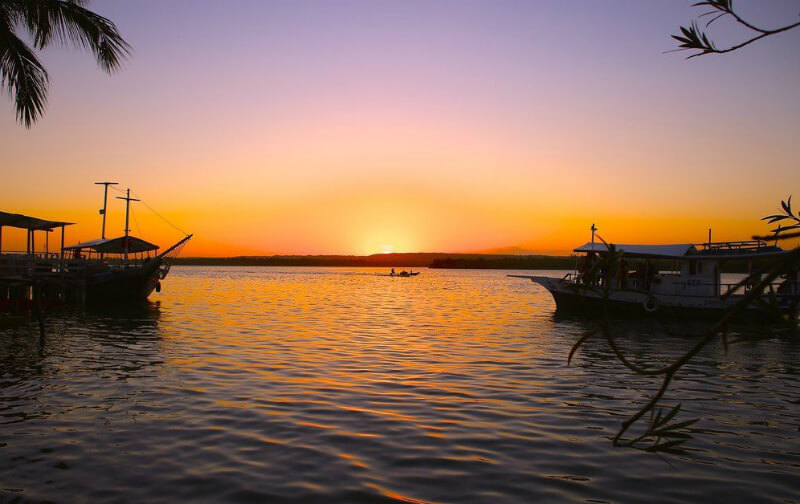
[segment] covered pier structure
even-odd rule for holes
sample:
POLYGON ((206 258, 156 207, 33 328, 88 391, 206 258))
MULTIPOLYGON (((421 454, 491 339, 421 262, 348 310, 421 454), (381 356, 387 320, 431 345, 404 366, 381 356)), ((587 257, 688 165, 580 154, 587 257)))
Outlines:
POLYGON ((64 253, 65 228, 74 223, 50 220, 14 213, 0 211, 0 312, 12 312, 23 311, 41 302, 56 303, 64 302, 70 292, 78 295, 80 285, 80 265, 66 259, 64 253), (26 250, 3 250, 3 228, 14 228, 26 230, 26 250), (56 252, 50 252, 50 233, 60 229, 60 239, 61 245, 56 252), (37 233, 44 233, 43 245, 37 250, 37 233))

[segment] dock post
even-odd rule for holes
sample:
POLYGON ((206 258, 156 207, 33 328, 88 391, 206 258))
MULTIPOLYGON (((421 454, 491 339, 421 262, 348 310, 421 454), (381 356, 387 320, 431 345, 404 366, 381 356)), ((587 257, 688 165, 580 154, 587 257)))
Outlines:
POLYGON ((78 283, 78 299, 80 307, 84 309, 86 302, 87 280, 87 271, 85 267, 81 272, 80 279, 78 283))
POLYGON ((42 297, 42 284, 40 280, 33 280, 31 284, 34 311, 38 321, 40 336, 40 349, 44 343, 45 333, 42 297))
POLYGON ((64 303, 66 302, 66 276, 64 256, 65 228, 64 224, 61 227, 61 244, 59 260, 60 286, 60 294, 61 302, 64 303))

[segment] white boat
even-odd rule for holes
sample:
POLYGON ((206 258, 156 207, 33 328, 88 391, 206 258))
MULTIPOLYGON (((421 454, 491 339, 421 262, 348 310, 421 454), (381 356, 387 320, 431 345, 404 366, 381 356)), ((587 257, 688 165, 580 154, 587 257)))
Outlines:
MULTIPOLYGON (((743 299, 758 280, 758 275, 752 273, 793 253, 757 240, 752 241, 707 243, 700 245, 685 244, 665 245, 614 245, 615 253, 622 253, 613 276, 604 271, 603 265, 609 254, 609 246, 604 243, 588 243, 573 250, 579 255, 576 269, 562 278, 528 275, 508 275, 512 277, 529 279, 547 289, 553 296, 558 310, 599 310, 605 305, 609 310, 648 315, 673 315, 699 317, 719 317, 743 299), (723 265, 732 261, 746 265, 751 274, 749 283, 736 289, 737 283, 722 283, 720 271, 723 265)), ((800 283, 795 262, 794 270, 781 276, 751 303, 742 310, 742 315, 760 318, 774 318, 797 309, 800 298, 800 283)))

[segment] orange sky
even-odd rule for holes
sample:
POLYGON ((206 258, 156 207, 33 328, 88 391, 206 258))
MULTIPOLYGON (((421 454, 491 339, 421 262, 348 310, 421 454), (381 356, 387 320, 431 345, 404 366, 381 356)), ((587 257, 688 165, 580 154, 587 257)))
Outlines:
MULTIPOLYGON (((129 187, 177 226, 196 235, 183 255, 296 254, 365 254, 392 251, 476 251, 514 247, 545 253, 562 253, 589 240, 589 226, 595 221, 605 239, 619 243, 702 242, 711 226, 716 240, 743 239, 770 229, 759 221, 800 185, 799 33, 786 33, 731 54, 685 60, 681 54, 663 54, 674 47, 668 36, 701 12, 688 3, 621 2, 601 5, 583 2, 342 2, 287 2, 221 5, 213 2, 189 12, 176 3, 113 3, 92 5, 116 22, 135 51, 119 73, 109 77, 98 70, 89 55, 67 49, 49 49, 41 57, 52 75, 47 114, 29 131, 15 123, 9 99, 0 102, 0 210, 79 222, 67 232, 67 242, 99 237, 102 190, 92 182, 111 179, 129 187), (622 22, 627 30, 608 30, 622 22)), ((165 247, 181 237, 139 203, 134 209, 133 233, 165 247)), ((780 25, 791 3, 741 2, 742 9, 766 25, 780 25)), ((121 234, 125 203, 111 199, 108 235, 121 234)), ((4 230, 3 249, 24 248, 24 235, 4 230)), ((721 41, 741 35, 733 27, 719 23, 721 41)))

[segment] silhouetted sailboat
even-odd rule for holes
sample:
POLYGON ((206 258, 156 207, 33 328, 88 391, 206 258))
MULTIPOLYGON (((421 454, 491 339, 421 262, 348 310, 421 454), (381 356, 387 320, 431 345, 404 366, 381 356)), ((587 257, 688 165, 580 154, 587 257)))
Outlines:
POLYGON ((162 252, 158 252, 160 247, 130 234, 129 223, 130 201, 140 201, 130 197, 130 188, 124 197, 117 197, 126 201, 125 236, 113 238, 105 238, 105 218, 108 186, 115 184, 110 182, 100 182, 105 185, 103 216, 102 238, 64 247, 67 257, 84 261, 71 261, 72 268, 85 268, 84 272, 76 271, 77 276, 84 278, 86 283, 85 291, 87 302, 98 303, 142 300, 147 298, 152 292, 161 290, 161 282, 168 274, 170 267, 169 259, 177 256, 184 245, 193 235, 189 234, 162 252))

